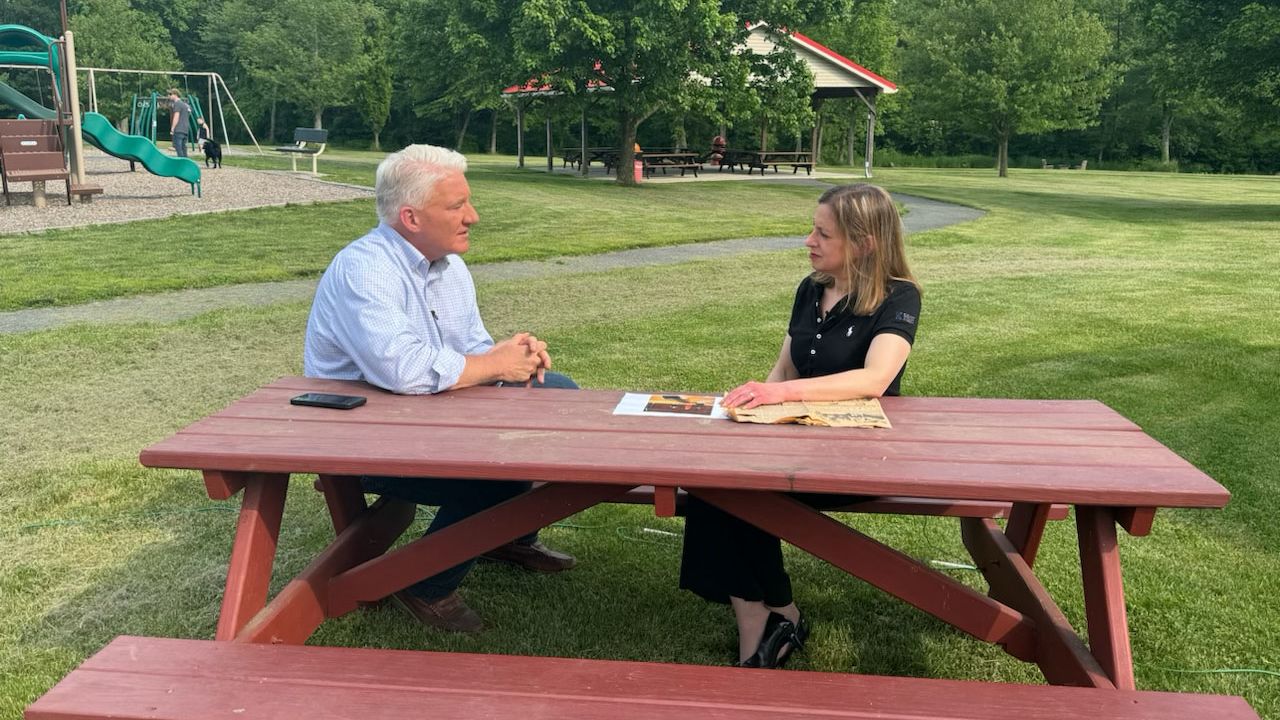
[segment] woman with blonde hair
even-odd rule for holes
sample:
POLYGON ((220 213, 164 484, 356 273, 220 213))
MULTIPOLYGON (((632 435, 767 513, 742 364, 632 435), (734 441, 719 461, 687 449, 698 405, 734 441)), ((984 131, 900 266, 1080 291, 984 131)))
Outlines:
MULTIPOLYGON (((765 382, 749 381, 728 392, 721 403, 728 408, 806 400, 828 401, 896 395, 914 341, 922 295, 905 259, 903 223, 887 191, 866 183, 830 188, 819 198, 812 229, 805 242, 813 272, 800 283, 779 357, 765 382)), ((779 539, 695 497, 688 498, 680 586, 710 601, 731 604, 739 633, 738 665, 749 667, 779 667, 794 650, 802 649, 809 628, 793 600, 790 579, 784 567, 779 539)), ((817 508, 849 504, 848 496, 801 494, 795 496, 817 508)))

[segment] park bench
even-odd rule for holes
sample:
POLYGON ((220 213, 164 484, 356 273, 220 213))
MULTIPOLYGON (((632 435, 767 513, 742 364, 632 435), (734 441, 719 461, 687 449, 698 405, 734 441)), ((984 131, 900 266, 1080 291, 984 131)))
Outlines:
POLYGON ((295 128, 293 138, 294 144, 275 147, 276 151, 290 154, 293 172, 297 172, 296 161, 299 155, 311 155, 312 175, 317 175, 317 158, 326 149, 328 131, 324 129, 304 128, 295 128))
POLYGON ((596 660, 221 642, 119 636, 25 710, 25 720, 87 720, 101 718, 290 720, 319 713, 328 718, 416 719, 427 716, 456 719, 519 717, 523 720, 739 718, 782 719, 901 717, 964 720, 1005 716, 1029 720, 1257 720, 1258 716, 1243 699, 1229 696, 1011 684, 596 660))
POLYGON ((57 123, 47 120, 24 120, 0 120, 0 181, 7 204, 11 205, 12 201, 9 184, 15 182, 31 182, 33 186, 33 201, 38 208, 45 205, 45 181, 62 180, 66 185, 68 206, 71 204, 71 181, 57 123))

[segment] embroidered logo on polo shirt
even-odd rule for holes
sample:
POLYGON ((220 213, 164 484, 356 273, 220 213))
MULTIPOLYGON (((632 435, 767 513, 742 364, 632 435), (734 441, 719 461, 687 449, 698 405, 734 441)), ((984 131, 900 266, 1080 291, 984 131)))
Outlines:
POLYGON ((917 319, 915 315, 909 313, 901 312, 897 312, 895 319, 899 321, 903 321, 911 324, 915 324, 917 319))
POLYGON ((846 333, 846 337, 851 337, 852 334, 854 330, 854 326, 850 326, 847 331, 846 333))

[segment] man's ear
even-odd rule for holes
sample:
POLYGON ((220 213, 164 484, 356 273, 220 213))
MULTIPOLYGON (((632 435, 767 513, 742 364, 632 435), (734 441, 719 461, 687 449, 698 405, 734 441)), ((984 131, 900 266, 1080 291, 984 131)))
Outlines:
POLYGON ((402 206, 399 211, 398 218, 403 227, 412 232, 417 232, 420 228, 420 224, 415 210, 408 206, 402 206))

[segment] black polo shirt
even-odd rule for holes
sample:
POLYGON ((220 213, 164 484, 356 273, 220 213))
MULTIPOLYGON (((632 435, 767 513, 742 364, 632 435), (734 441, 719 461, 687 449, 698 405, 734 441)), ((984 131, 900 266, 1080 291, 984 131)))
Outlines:
MULTIPOLYGON (((888 298, 870 315, 855 315, 852 309, 839 302, 825 318, 821 314, 822 286, 807 277, 798 286, 788 331, 791 338, 791 358, 801 378, 817 377, 865 367, 866 354, 875 335, 886 332, 896 334, 913 344, 921 305, 920 293, 914 284, 906 281, 891 281, 888 298)), ((900 395, 899 387, 906 363, 885 391, 884 395, 900 395)))

